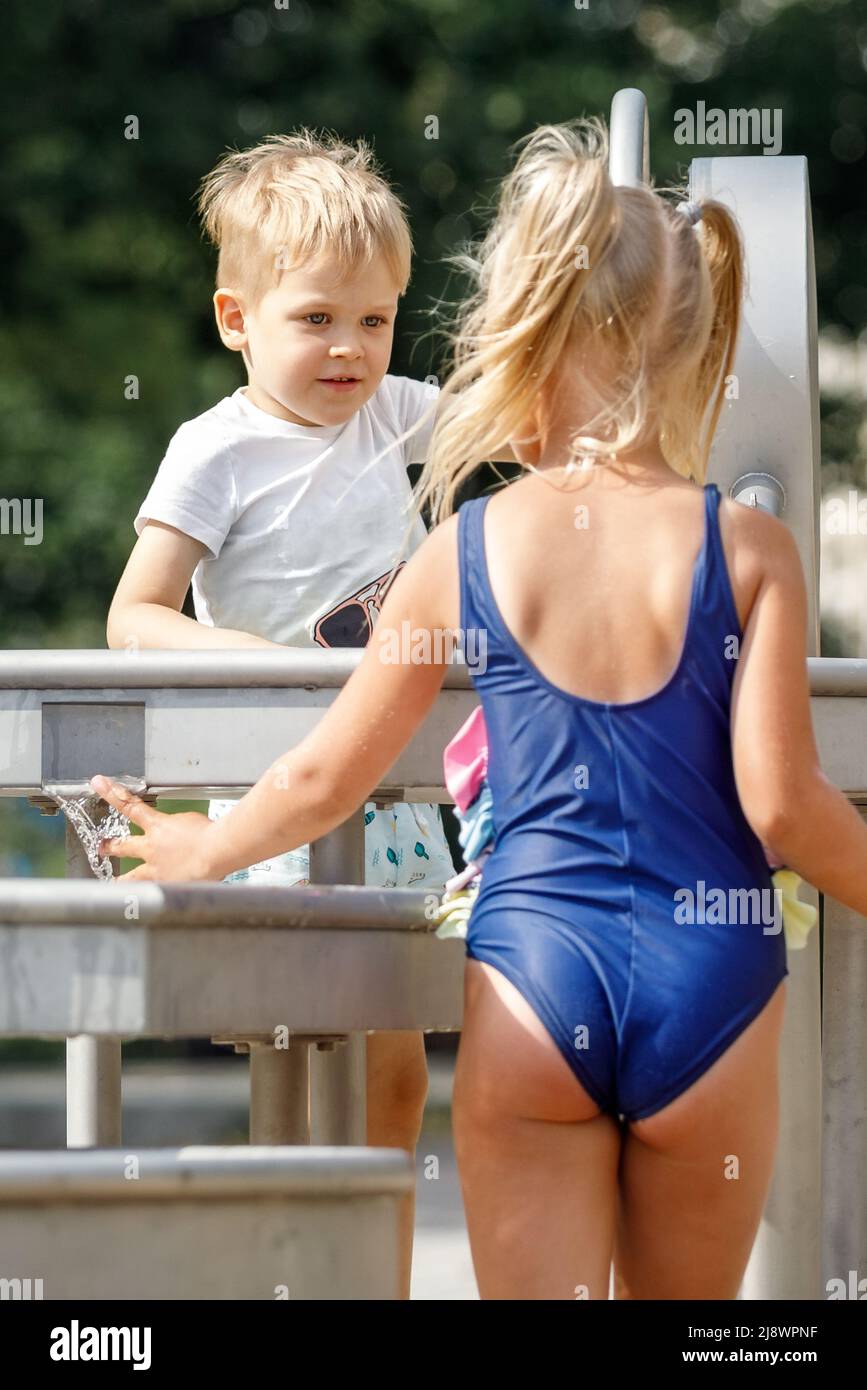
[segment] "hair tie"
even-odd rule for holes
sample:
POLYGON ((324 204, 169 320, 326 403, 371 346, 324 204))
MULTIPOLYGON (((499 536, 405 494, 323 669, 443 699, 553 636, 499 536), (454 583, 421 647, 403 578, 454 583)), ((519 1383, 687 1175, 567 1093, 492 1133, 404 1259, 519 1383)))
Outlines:
POLYGON ((702 211, 700 203, 694 200, 680 203, 677 207, 677 211, 687 217, 693 225, 700 220, 702 216, 702 211))

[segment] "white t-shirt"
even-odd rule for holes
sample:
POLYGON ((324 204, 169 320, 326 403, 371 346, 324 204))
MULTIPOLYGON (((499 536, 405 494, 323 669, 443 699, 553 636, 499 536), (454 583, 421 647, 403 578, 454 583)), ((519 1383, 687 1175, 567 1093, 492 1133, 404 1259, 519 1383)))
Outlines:
MULTIPOLYGON (((409 515, 411 488, 406 465, 425 461, 433 425, 437 386, 386 374, 373 396, 344 425, 304 426, 275 417, 250 402, 243 387, 176 431, 133 524, 139 536, 148 518, 166 523, 207 545, 210 554, 202 558, 191 577, 196 620, 209 625, 245 631, 288 646, 363 647, 380 610, 382 588, 397 557, 409 515), (429 416, 414 435, 371 464, 377 455, 429 411, 429 416)), ((418 515, 407 544, 402 565, 426 538, 425 524, 418 515)))

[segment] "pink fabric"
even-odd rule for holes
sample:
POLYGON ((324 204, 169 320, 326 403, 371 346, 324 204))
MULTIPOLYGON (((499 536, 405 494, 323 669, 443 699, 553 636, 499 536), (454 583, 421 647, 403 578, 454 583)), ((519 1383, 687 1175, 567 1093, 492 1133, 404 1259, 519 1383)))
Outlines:
POLYGON ((445 784, 457 807, 462 812, 466 811, 479 794, 487 774, 488 760, 488 743, 487 730, 481 705, 479 705, 465 722, 444 750, 443 763, 445 784))
POLYGON ((487 844, 480 854, 478 860, 469 862, 463 870, 445 883, 444 887, 445 893, 455 893, 465 886, 474 882, 481 877, 484 862, 492 850, 487 844))

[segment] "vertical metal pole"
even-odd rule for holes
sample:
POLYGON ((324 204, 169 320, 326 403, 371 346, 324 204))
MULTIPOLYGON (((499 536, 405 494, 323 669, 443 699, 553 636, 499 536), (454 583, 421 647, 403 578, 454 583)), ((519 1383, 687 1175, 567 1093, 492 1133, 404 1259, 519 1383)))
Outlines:
POLYGON ((366 1145, 366 1034, 357 1032, 349 1035, 346 1042, 338 1045, 334 1050, 311 1050, 311 1105, 312 1111, 311 1142, 320 1145, 366 1145))
MULTIPOLYGON (((823 1053, 824 1106, 823 1159, 823 1202, 822 1297, 828 1297, 827 1280, 842 1280, 848 1297, 865 1296, 850 1290, 867 1276, 867 1087, 867 933, 867 920, 827 897, 824 901, 823 1053)), ((858 808, 862 816, 867 815, 865 808, 858 808)))
POLYGON ((614 185, 637 187, 647 184, 649 179, 649 121, 645 94, 638 88, 626 88, 616 91, 612 101, 609 125, 609 175, 614 185))
MULTIPOLYGON (((366 1033, 355 1032, 333 1050, 313 1050, 311 1062, 311 1137, 314 1144, 365 1145, 367 1141, 366 1086, 366 1033)), ((363 884, 365 877, 365 843, 364 810, 363 806, 340 826, 311 845, 310 864, 310 881, 322 884, 363 884)))
MULTIPOLYGON (((271 1041, 249 1041, 251 1090, 250 1111, 250 1144, 366 1144, 366 1047, 364 1034, 354 1034, 334 1051, 312 1050, 309 1043, 292 1043, 286 1048, 276 1048, 271 1041)), ((310 847, 310 883, 337 884, 364 883, 364 818, 363 807, 346 822, 310 847)))
MULTIPOLYGON (((802 157, 784 156, 769 169, 769 160, 758 157, 698 158, 690 166, 690 198, 718 198, 735 213, 743 233, 748 286, 733 375, 739 386, 738 397, 726 402, 714 442, 710 477, 747 500, 781 514, 798 543, 807 589, 807 656, 819 655, 819 586, 820 446, 816 299, 808 172, 802 157)), ((793 1300, 821 1298, 822 1119, 819 948, 817 927, 804 951, 789 952, 786 1013, 780 1051, 779 1124, 776 1163, 762 1220, 739 1296, 748 1299, 793 1300)))
POLYGON ((250 1060, 250 1145, 307 1145, 310 1137, 309 1092, 309 1048, 307 1044, 291 1044, 286 1048, 277 1048, 272 1041, 253 1041, 249 1042, 250 1060))
MULTIPOLYGON (((114 1147, 121 1145, 122 1106, 121 1101, 121 1039, 107 1038, 80 1035, 67 1039, 66 1048, 67 1128, 67 1148, 114 1147)), ((92 872, 83 847, 73 827, 65 822, 65 857, 67 878, 93 878, 92 872)))
MULTIPOLYGON (((738 1297, 747 1300, 795 1301, 820 1299, 820 1258, 822 1227, 821 1180, 821 1077, 819 961, 820 954, 819 925, 812 930, 805 949, 788 953, 787 1001, 779 1053, 779 1132, 774 1170, 762 1220, 738 1297)), ((798 893, 803 901, 818 905, 818 893, 804 884, 798 893)))

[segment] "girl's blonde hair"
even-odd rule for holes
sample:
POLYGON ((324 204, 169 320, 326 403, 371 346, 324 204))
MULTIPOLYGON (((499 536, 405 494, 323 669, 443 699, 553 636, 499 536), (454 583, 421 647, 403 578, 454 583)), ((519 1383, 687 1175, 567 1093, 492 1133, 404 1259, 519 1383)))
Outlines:
POLYGON ((350 274, 378 251, 383 254, 401 294, 405 293, 411 271, 412 241, 404 206, 385 180, 366 141, 347 143, 332 133, 301 128, 288 134, 275 134, 245 151, 229 150, 202 181, 198 193, 198 209, 204 232, 219 250, 215 286, 239 289, 253 308, 268 289, 278 284, 282 271, 317 261, 325 252, 335 256, 341 275, 350 274))
MULTIPOLYGON (((451 258, 476 284, 452 331, 454 366, 440 393, 428 458, 414 490, 414 508, 403 546, 421 508, 430 502, 432 526, 452 514, 457 490, 481 464, 520 436, 541 390, 558 386, 568 354, 602 371, 579 378, 584 402, 599 408, 580 423, 571 443, 576 454, 624 452, 644 439, 649 422, 655 417, 664 456, 674 471, 702 482, 736 349, 743 284, 743 248, 736 220, 722 202, 702 199, 696 225, 652 187, 613 186, 608 171, 608 131, 602 119, 581 117, 569 123, 543 126, 518 142, 519 158, 502 185, 496 217, 478 249, 471 247, 451 258)), ((686 190, 668 188, 682 201, 686 190)))

